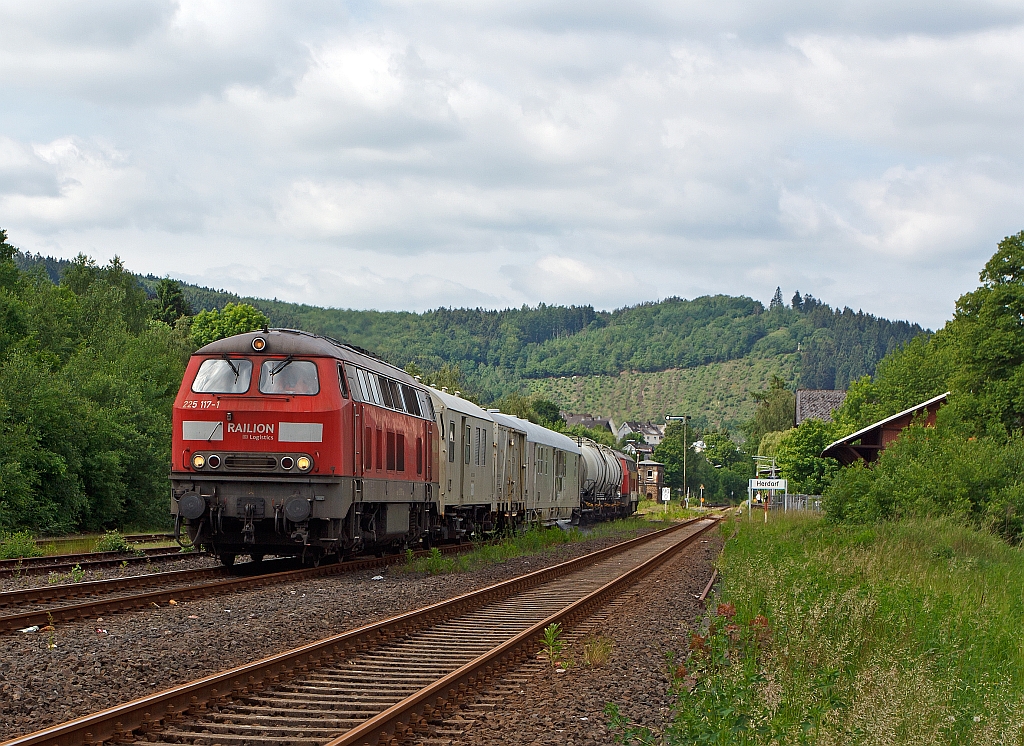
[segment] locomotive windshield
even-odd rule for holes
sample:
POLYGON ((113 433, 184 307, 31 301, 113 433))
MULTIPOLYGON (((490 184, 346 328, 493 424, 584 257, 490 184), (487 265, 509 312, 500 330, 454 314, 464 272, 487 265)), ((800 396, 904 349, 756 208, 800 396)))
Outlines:
POLYGON ((267 360, 262 363, 260 375, 259 389, 262 394, 314 395, 319 392, 319 384, 316 364, 310 361, 299 361, 288 358, 284 360, 267 360))
POLYGON ((226 393, 239 394, 244 393, 249 389, 253 364, 248 359, 231 359, 226 357, 222 359, 207 359, 201 365, 191 388, 194 393, 226 393))

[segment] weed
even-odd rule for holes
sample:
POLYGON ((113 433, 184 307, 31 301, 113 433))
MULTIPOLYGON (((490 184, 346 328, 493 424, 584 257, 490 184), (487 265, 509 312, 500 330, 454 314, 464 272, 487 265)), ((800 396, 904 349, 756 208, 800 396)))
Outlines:
POLYGON ((47 577, 47 581, 48 585, 54 585, 59 584, 63 582, 65 576, 62 574, 54 572, 50 572, 47 577))
POLYGON ((85 572, 79 564, 77 564, 70 570, 69 574, 71 581, 75 583, 81 582, 85 576, 85 572))
POLYGON ((559 657, 563 648, 564 642, 561 638, 562 629, 560 624, 556 622, 551 624, 544 628, 542 642, 542 651, 547 657, 552 667, 555 667, 559 661, 559 657))
POLYGON ((116 530, 108 531, 97 541, 93 550, 95 552, 116 552, 130 554, 136 556, 140 556, 145 553, 133 544, 127 541, 123 535, 116 530))
POLYGON ((48 629, 47 647, 52 650, 56 648, 55 629, 54 621, 51 613, 47 611, 48 629))
POLYGON ((583 660, 585 665, 594 667, 606 665, 610 660, 613 647, 613 643, 611 639, 600 635, 588 635, 583 641, 583 660))
POLYGON ((129 567, 129 562, 126 560, 122 560, 119 566, 121 569, 125 569, 129 567))
POLYGON ((22 576, 23 564, 20 558, 14 567, 12 571, 12 575, 15 580, 20 580, 21 576, 22 576))
POLYGON ((415 552, 410 548, 406 548, 406 568, 412 570, 415 558, 415 552))
POLYGON ((428 573, 433 575, 451 572, 454 564, 453 560, 444 557, 438 548, 434 546, 431 550, 429 555, 426 559, 425 568, 428 573))
POLYGON ((22 531, 13 533, 0 533, 0 559, 11 559, 41 556, 43 553, 29 532, 22 531))
POLYGON ((628 744, 638 744, 642 746, 655 746, 658 742, 651 730, 645 727, 633 725, 628 718, 620 713, 617 705, 613 703, 607 703, 604 709, 604 714, 608 719, 608 727, 615 735, 615 743, 628 744))

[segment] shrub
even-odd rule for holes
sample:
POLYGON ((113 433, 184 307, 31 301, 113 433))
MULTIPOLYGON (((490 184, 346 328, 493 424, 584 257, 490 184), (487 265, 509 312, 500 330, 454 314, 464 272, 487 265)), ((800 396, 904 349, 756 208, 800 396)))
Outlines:
POLYGON ((93 550, 95 552, 114 552, 127 553, 135 555, 140 555, 144 553, 135 546, 135 545, 129 542, 116 530, 109 530, 97 542, 93 550))
POLYGON ((13 559, 17 558, 41 556, 43 553, 39 548, 30 533, 24 531, 7 534, 0 534, 0 559, 13 559))

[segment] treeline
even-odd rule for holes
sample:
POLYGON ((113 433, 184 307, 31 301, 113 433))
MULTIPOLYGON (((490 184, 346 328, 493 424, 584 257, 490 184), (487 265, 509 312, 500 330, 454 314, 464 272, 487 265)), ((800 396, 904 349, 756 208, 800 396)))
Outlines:
POLYGON ((171 409, 192 344, 185 324, 177 324, 175 305, 183 302, 170 283, 151 299, 117 259, 102 268, 84 257, 64 265, 57 285, 43 266, 26 272, 15 263, 16 252, 0 229, 0 429, 5 441, 0 453, 0 532, 21 529, 50 534, 115 527, 156 526, 166 523, 171 409))
MULTIPOLYGON (((495 399, 522 386, 523 379, 580 375, 616 375, 623 371, 652 372, 734 360, 751 354, 767 356, 801 353, 800 386, 808 388, 843 388, 864 375, 874 373, 878 361, 925 331, 918 324, 889 320, 847 308, 834 309, 811 296, 796 294, 789 305, 782 303, 780 290, 768 309, 754 299, 712 295, 691 300, 671 298, 606 312, 587 306, 541 306, 502 310, 441 308, 423 313, 363 311, 334 309, 237 296, 224 291, 183 285, 184 297, 196 311, 219 309, 230 303, 248 303, 265 313, 273 325, 303 329, 331 336, 371 350, 401 367, 412 363, 429 372, 447 365, 460 365, 471 387, 487 399, 495 399)), ((59 279, 64 262, 38 256, 20 256, 23 265, 43 265, 53 278, 59 279)), ((154 293, 160 279, 145 276, 143 286, 154 293)))

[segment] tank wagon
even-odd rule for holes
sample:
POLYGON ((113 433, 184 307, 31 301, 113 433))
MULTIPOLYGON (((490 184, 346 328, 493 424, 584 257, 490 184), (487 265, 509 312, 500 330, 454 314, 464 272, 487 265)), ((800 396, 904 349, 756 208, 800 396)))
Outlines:
POLYGON ((584 439, 579 441, 518 418, 482 408, 458 396, 430 388, 403 371, 355 347, 324 337, 289 329, 266 329, 219 340, 193 353, 174 405, 171 477, 171 511, 178 537, 183 533, 230 565, 238 555, 300 555, 310 560, 392 550, 483 535, 527 522, 587 521, 629 514, 637 505, 636 467, 629 458, 584 439))
POLYGON ((627 516, 635 512, 639 500, 638 471, 634 461, 608 447, 583 438, 580 443, 581 447, 580 474, 580 515, 582 521, 595 521, 627 516))

